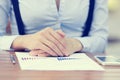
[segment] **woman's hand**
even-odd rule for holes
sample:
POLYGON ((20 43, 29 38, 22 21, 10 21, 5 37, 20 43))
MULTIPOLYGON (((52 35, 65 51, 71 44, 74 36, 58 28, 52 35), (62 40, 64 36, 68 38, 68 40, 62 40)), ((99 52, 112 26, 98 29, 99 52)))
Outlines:
POLYGON ((72 38, 66 38, 64 39, 66 42, 66 51, 67 51, 65 55, 69 55, 68 56, 74 53, 75 52, 81 51, 83 48, 83 47, 80 41, 76 39, 72 38))
MULTIPOLYGON (((80 51, 83 49, 82 43, 78 40, 73 38, 66 38, 65 36, 64 40, 66 47, 65 52, 65 56, 68 56, 75 52, 80 51)), ((62 35, 62 32, 58 30, 55 31, 60 35, 62 35)))
POLYGON ((52 56, 64 56, 66 53, 66 43, 64 39, 65 38, 65 34, 61 31, 55 32, 57 31, 55 31, 51 28, 46 28, 38 32, 33 34, 20 36, 16 38, 13 42, 12 46, 10 46, 14 49, 18 49, 16 50, 20 49, 24 49, 35 50, 34 52, 34 54, 36 50, 39 50, 39 53, 43 53, 44 50, 44 53, 47 53, 52 56), (61 34, 59 35, 58 33, 60 32, 61 34))
MULTIPOLYGON (((65 52, 66 51, 64 55, 67 56, 68 56, 75 52, 80 51, 81 51, 83 47, 79 40, 71 38, 64 38, 64 39, 66 43, 66 47, 65 50, 66 48, 65 52)), ((53 56, 48 53, 44 51, 37 49, 39 50, 32 50, 30 51, 30 55, 35 56, 37 55, 38 56, 44 57, 53 56)))

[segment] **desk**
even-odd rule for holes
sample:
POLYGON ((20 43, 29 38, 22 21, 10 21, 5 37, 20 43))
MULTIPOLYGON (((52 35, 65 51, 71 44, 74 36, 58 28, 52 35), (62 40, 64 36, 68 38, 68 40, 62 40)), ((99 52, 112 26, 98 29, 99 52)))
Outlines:
POLYGON ((106 71, 24 71, 20 70, 20 68, 18 62, 17 62, 14 66, 11 62, 9 58, 9 54, 11 53, 4 51, 0 51, 0 80, 120 80, 120 66, 104 66, 105 70, 106 71))

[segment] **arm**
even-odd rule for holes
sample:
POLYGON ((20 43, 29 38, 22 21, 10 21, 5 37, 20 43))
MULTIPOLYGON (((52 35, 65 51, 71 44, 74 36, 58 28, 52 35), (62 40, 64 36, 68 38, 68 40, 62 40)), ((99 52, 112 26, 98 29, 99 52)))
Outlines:
POLYGON ((0 20, 0 31, 1 29, 0 34, 0 49, 9 50, 11 48, 15 50, 20 50, 27 49, 31 50, 38 49, 44 50, 44 51, 49 53, 53 56, 63 56, 64 54, 64 52, 60 49, 63 48, 64 45, 60 45, 63 44, 62 41, 62 40, 64 37, 64 36, 62 37, 58 35, 55 31, 50 28, 47 28, 40 31, 36 33, 27 35, 23 35, 21 36, 17 35, 13 36, 14 35, 9 36, 5 36, 6 34, 6 25, 8 21, 8 17, 9 17, 11 10, 10 12, 11 8, 10 10, 11 6, 11 4, 10 0, 0 0, 0 17, 1 15, 0 20), (54 44, 56 44, 61 44, 58 46, 54 44))
POLYGON ((46 28, 40 31, 33 34, 23 35, 16 38, 13 42, 11 47, 16 50, 26 49, 33 50, 40 50, 39 52, 43 51, 48 53, 53 56, 64 56, 65 53, 64 48, 65 50, 64 46, 65 47, 64 43, 65 43, 63 39, 64 39, 65 35, 61 36, 51 28, 49 27, 46 28))
POLYGON ((7 50, 9 50, 11 46, 12 42, 17 36, 5 36, 6 34, 6 28, 8 21, 9 16, 10 14, 9 15, 10 9, 10 3, 11 5, 10 0, 0 0, 0 49, 7 50))
MULTIPOLYGON (((104 53, 107 42, 108 32, 108 28, 107 21, 108 15, 107 0, 96 0, 96 2, 94 16, 92 24, 91 30, 89 34, 89 36, 85 37, 81 37, 77 36, 79 37, 66 38, 64 39, 66 43, 66 55, 69 55, 77 51, 91 53, 104 53)), ((36 51, 32 51, 36 53, 38 52, 36 51)), ((45 54, 44 54, 44 56, 49 56, 45 54)), ((44 53, 43 51, 42 55, 44 53)))
POLYGON ((83 47, 82 51, 81 49, 82 52, 95 53, 102 53, 106 50, 105 49, 107 43, 108 33, 108 24, 107 26, 108 13, 107 2, 109 1, 105 0, 96 0, 95 10, 94 15, 93 21, 90 33, 88 37, 73 37, 78 40, 82 43, 83 47))

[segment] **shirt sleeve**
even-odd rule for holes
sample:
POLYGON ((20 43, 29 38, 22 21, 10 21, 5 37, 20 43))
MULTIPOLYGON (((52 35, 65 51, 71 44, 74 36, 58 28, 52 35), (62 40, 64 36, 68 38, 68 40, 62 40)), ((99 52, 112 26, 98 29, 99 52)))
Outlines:
POLYGON ((12 36, 5 36, 6 34, 6 28, 8 21, 8 20, 10 13, 10 3, 11 5, 10 0, 0 0, 0 49, 5 50, 9 50, 13 41, 17 36, 18 35, 12 36))
POLYGON ((13 41, 17 36, 18 38, 18 35, 13 35, 15 36, 1 36, 0 39, 0 49, 3 50, 10 50, 11 49, 11 45, 13 41))
POLYGON ((107 23, 109 22, 107 22, 108 16, 108 7, 107 5, 108 1, 106 0, 94 0, 96 1, 95 6, 94 15, 92 25, 91 30, 89 34, 89 36, 85 37, 74 37, 79 40, 80 40, 81 44, 82 42, 83 48, 82 52, 95 53, 104 53, 105 51, 105 49, 107 45, 108 31, 108 27, 107 23))
POLYGON ((9 11, 10 7, 9 8, 8 1, 6 0, 0 0, 0 35, 5 35, 6 31, 6 27, 8 22, 9 11))

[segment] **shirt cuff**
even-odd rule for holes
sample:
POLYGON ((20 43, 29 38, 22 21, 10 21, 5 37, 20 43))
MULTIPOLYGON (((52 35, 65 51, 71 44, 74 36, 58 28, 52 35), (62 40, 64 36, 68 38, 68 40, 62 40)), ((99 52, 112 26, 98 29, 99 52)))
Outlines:
POLYGON ((10 50, 11 48, 11 47, 13 40, 16 40, 14 39, 20 35, 14 35, 12 36, 5 36, 1 37, 0 48, 0 49, 5 50, 10 50))

